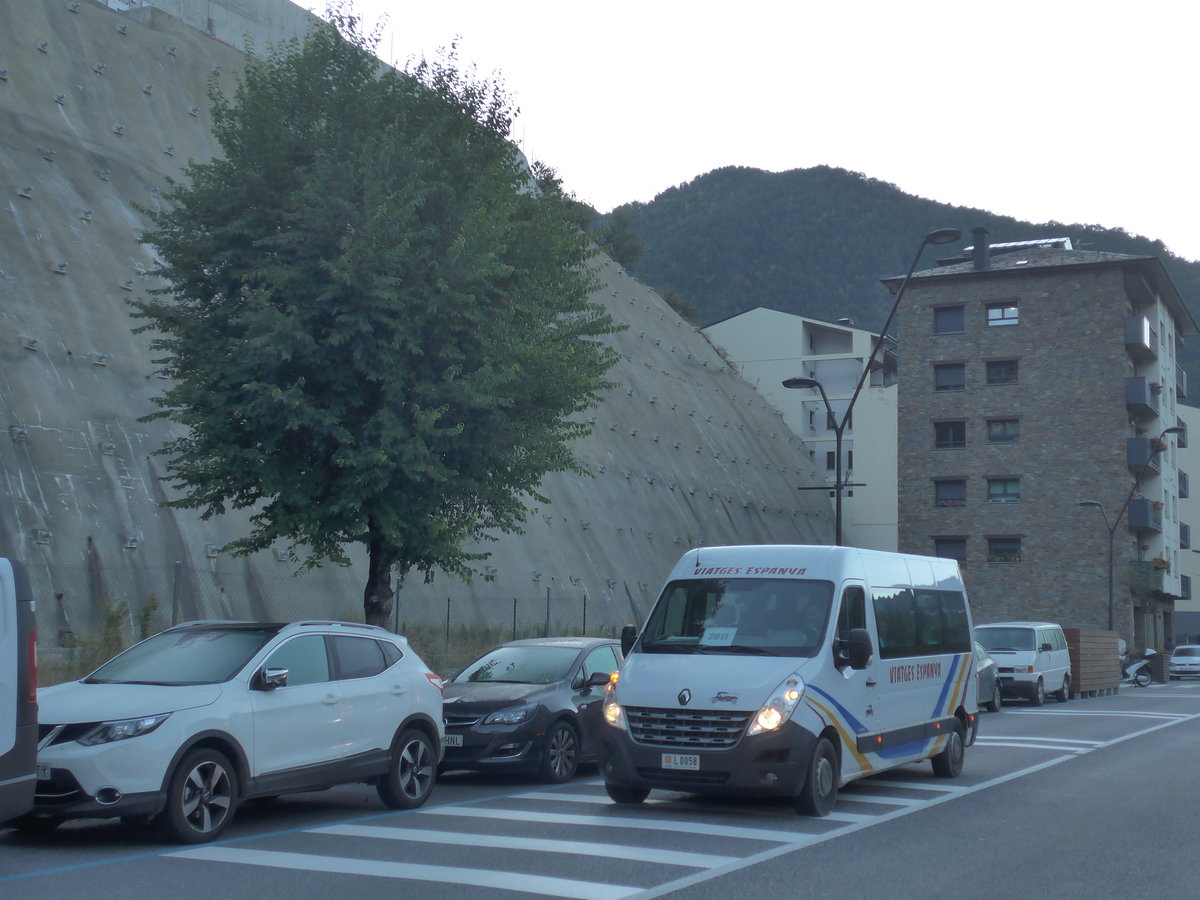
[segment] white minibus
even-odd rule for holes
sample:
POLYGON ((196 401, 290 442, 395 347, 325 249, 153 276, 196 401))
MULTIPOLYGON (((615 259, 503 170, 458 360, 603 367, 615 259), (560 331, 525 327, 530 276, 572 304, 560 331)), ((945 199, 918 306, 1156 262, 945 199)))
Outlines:
POLYGON ((605 692, 602 773, 609 796, 617 803, 640 804, 652 789, 708 794, 788 796, 804 814, 827 815, 834 807, 840 785, 873 773, 930 758, 936 776, 957 777, 977 730, 971 611, 956 561, 835 546, 760 545, 705 547, 688 551, 672 571, 639 636, 632 625, 621 635, 626 659, 605 692))

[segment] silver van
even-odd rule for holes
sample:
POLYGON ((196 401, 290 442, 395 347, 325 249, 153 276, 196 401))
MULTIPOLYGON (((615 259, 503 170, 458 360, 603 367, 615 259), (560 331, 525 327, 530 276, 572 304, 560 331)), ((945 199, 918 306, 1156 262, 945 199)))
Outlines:
POLYGON ((18 817, 32 810, 35 784, 37 731, 36 666, 34 604, 26 571, 18 562, 0 556, 0 824, 18 817))
POLYGON ((1057 624, 1045 622, 1014 621, 977 625, 974 630, 975 639, 986 648, 996 662, 1003 696, 1029 699, 1031 705, 1041 706, 1048 694, 1061 703, 1069 700, 1072 672, 1069 652, 1062 628, 1057 624))

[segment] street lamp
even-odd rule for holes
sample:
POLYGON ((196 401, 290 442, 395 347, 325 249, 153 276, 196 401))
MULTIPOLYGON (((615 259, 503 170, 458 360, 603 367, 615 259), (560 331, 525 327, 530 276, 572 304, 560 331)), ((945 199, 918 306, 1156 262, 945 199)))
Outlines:
POLYGON ((873 345, 854 390, 840 420, 835 415, 824 388, 816 379, 799 377, 787 379, 781 383, 784 388, 809 389, 818 388, 835 432, 835 545, 842 545, 842 496, 844 488, 849 486, 842 481, 842 444, 844 432, 850 419, 854 406, 885 340, 907 286, 926 246, 952 243, 962 238, 962 230, 946 228, 933 231, 925 235, 897 292, 889 314, 873 345))
POLYGON ((1104 507, 1099 501, 1093 500, 1080 501, 1079 506, 1094 506, 1100 509, 1108 532, 1107 562, 1108 566, 1107 588, 1108 594, 1108 630, 1112 632, 1115 628, 1114 584, 1114 536, 1122 518, 1139 487, 1156 454, 1163 448, 1165 435, 1181 433, 1185 430, 1178 425, 1164 429, 1157 440, 1152 443, 1147 459, 1139 472, 1131 489, 1114 520, 1110 521, 1104 507))
POLYGON ((819 391, 827 412, 828 422, 832 423, 835 435, 835 545, 842 545, 842 498, 844 485, 842 477, 842 445, 844 432, 849 416, 839 420, 833 410, 823 385, 816 378, 796 377, 782 381, 782 387, 792 389, 810 389, 815 388, 819 391))

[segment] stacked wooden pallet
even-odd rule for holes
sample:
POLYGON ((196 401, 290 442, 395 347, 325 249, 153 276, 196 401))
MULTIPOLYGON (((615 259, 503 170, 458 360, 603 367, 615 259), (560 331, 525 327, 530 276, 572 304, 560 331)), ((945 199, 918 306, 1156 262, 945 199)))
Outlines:
POLYGON ((1118 659, 1118 634, 1113 631, 1072 628, 1063 628, 1070 654, 1072 674, 1072 695, 1088 697, 1117 692, 1121 675, 1118 659))

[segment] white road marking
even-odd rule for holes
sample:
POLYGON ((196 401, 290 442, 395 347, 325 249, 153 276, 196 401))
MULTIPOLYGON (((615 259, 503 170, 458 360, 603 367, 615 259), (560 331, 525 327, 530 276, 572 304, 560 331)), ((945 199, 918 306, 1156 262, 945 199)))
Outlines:
POLYGON ((467 806, 440 808, 423 807, 418 812, 424 814, 503 820, 510 823, 515 820, 553 824, 626 828, 712 836, 793 844, 806 842, 814 836, 803 832, 798 832, 730 826, 712 825, 687 819, 564 814, 525 810, 467 806))
POLYGON ((498 835, 406 828, 347 824, 309 829, 304 833, 445 844, 471 848, 495 848, 616 858, 695 868, 711 868, 729 863, 741 857, 685 852, 623 844, 607 845, 590 842, 515 837, 510 835, 498 835))
POLYGON ((641 893, 644 888, 550 877, 531 874, 450 866, 398 863, 378 860, 334 857, 275 851, 250 850, 223 845, 216 845, 175 852, 165 855, 185 859, 261 866, 293 870, 380 877, 492 888, 586 900, 619 900, 641 893))

